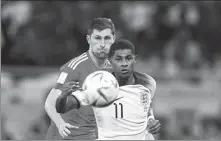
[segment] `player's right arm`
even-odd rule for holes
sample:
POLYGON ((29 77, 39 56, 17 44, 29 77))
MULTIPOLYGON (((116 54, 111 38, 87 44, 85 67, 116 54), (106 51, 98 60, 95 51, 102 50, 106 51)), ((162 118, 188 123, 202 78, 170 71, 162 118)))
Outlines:
POLYGON ((45 102, 45 109, 48 115, 51 119, 56 125, 58 129, 61 136, 64 137, 71 133, 68 128, 75 128, 75 126, 69 124, 64 121, 61 116, 57 111, 55 107, 56 105, 56 100, 62 92, 60 89, 60 86, 64 84, 66 82, 73 81, 77 81, 79 75, 77 70, 75 69, 74 71, 71 67, 65 66, 61 71, 56 83, 50 92, 45 102))

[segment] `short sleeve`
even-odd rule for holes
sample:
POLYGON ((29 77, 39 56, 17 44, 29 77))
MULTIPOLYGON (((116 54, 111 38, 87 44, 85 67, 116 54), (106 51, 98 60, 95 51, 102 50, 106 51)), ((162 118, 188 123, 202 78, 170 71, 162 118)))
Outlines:
POLYGON ((79 101, 81 107, 82 106, 88 106, 89 104, 87 97, 87 95, 81 91, 79 90, 76 91, 71 94, 79 101))
POLYGON ((142 78, 145 82, 145 84, 144 84, 146 88, 150 91, 151 97, 151 99, 154 97, 156 88, 156 81, 154 80, 155 79, 150 76, 151 75, 144 74, 143 73, 143 78, 142 78))
POLYGON ((156 82, 150 75, 148 78, 149 83, 148 84, 148 88, 150 91, 151 95, 151 99, 154 97, 156 88, 156 82))
POLYGON ((69 67, 64 67, 60 72, 60 73, 56 82, 54 86, 55 89, 59 89, 61 85, 62 85, 66 82, 73 81, 79 81, 79 71, 77 69, 73 69, 69 67))
POLYGON ((88 59, 88 58, 86 53, 83 53, 83 54, 79 56, 72 59, 62 66, 60 70, 60 73, 57 80, 56 84, 54 85, 54 89, 59 89, 61 85, 62 85, 66 82, 73 81, 80 82, 80 80, 84 74, 83 73, 84 68, 86 68, 86 66, 82 68, 81 66, 83 65, 80 65, 88 59))

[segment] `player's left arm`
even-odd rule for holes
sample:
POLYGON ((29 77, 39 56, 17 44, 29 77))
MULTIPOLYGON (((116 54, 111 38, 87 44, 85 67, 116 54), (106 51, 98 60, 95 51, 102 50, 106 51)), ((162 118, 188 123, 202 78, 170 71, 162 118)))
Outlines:
POLYGON ((145 82, 146 89, 147 87, 150 92, 151 96, 151 100, 150 107, 148 113, 148 119, 154 119, 153 105, 152 107, 153 103, 153 99, 155 94, 156 86, 156 82, 151 76, 147 75, 145 76, 146 78, 146 84, 145 82))
POLYGON ((153 106, 152 102, 151 102, 148 113, 148 120, 152 119, 156 119, 154 117, 153 106))
POLYGON ((155 94, 156 86, 156 82, 151 76, 147 75, 147 80, 146 87, 150 90, 151 96, 151 100, 150 107, 148 113, 148 123, 149 127, 148 131, 153 134, 155 134, 159 132, 161 125, 158 119, 157 121, 154 116, 153 103, 153 99, 155 94))

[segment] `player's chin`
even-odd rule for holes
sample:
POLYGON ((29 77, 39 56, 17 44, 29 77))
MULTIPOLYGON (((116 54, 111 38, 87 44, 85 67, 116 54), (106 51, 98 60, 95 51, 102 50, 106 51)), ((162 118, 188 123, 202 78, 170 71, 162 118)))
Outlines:
POLYGON ((99 53, 98 55, 99 59, 105 59, 107 57, 107 53, 99 53))
POLYGON ((121 72, 120 74, 121 78, 126 78, 130 76, 132 74, 128 72, 121 72))

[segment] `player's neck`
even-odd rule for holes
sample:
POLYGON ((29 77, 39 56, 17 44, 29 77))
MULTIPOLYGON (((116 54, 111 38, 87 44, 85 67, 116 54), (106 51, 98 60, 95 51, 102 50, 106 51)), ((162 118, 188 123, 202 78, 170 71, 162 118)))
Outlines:
POLYGON ((88 52, 90 56, 90 57, 93 62, 98 68, 102 68, 104 65, 106 59, 100 59, 95 56, 92 52, 90 48, 88 52))
POLYGON ((128 85, 132 85, 135 84, 135 79, 133 74, 132 74, 128 77, 126 77, 126 78, 115 75, 116 79, 117 79, 120 86, 128 85))

